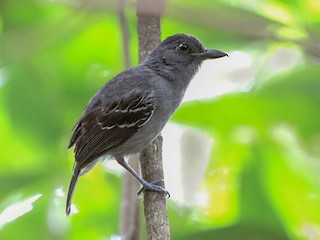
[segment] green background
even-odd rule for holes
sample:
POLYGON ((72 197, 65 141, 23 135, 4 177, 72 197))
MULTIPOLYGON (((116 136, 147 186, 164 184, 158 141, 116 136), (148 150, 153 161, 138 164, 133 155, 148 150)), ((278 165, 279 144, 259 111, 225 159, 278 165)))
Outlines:
MULTIPOLYGON (((320 2, 316 0, 264 0, 256 1, 168 0, 162 22, 162 38, 178 32, 185 32, 197 36, 207 46, 222 49, 227 52, 241 51, 252 55, 254 76, 249 90, 230 93, 216 98, 184 103, 172 118, 173 122, 201 129, 215 139, 215 143, 202 187, 207 194, 209 204, 202 206, 184 207, 172 200, 168 201, 169 215, 172 239, 245 239, 249 240, 320 239, 320 80, 320 2), (279 47, 294 50, 298 57, 295 65, 277 72, 270 67, 270 61, 279 47), (222 185, 226 187, 222 191, 213 186, 222 185)), ((65 197, 63 193, 68 185, 74 154, 66 149, 72 126, 95 91, 111 78, 124 69, 121 33, 116 1, 76 1, 0 0, 0 175, 0 239, 117 239, 122 178, 100 166, 81 179, 74 201, 81 209, 80 213, 68 218, 64 214, 65 197)), ((125 6, 129 25, 132 64, 137 65, 137 45, 135 1, 128 1, 125 6)), ((291 60, 284 57, 283 62, 291 60)))

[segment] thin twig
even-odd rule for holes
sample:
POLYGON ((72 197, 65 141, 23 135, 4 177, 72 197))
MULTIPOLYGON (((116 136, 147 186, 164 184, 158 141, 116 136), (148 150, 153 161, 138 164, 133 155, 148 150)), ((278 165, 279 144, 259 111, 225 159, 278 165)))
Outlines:
MULTIPOLYGON (((121 207, 120 230, 121 240, 141 240, 140 233, 140 201, 137 197, 136 193, 139 188, 139 183, 130 173, 126 171, 124 175, 122 191, 121 207)), ((138 172, 139 170, 139 154, 131 155, 128 162, 130 166, 138 172)))
MULTIPOLYGON (((139 187, 139 183, 127 170, 124 174, 122 190, 122 195, 120 225, 120 234, 122 240, 140 240, 140 204, 139 200, 136 196, 136 192, 139 187)), ((123 48, 123 52, 125 68, 128 69, 131 67, 130 49, 129 32, 127 21, 125 14, 125 0, 119 0, 118 5, 118 13, 122 38, 123 48)), ((128 163, 135 171, 139 172, 139 155, 137 154, 129 157, 128 163)))
POLYGON ((130 49, 129 38, 130 37, 129 32, 127 20, 125 14, 125 0, 119 0, 118 8, 118 12, 120 24, 121 31, 123 43, 123 47, 125 62, 125 68, 128 69, 131 67, 130 49))

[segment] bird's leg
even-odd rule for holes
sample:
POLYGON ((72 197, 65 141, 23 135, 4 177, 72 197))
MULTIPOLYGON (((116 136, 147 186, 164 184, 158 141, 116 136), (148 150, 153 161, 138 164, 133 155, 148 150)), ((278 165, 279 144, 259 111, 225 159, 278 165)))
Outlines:
POLYGON ((170 195, 168 191, 164 188, 160 186, 156 185, 158 183, 164 180, 160 180, 156 181, 150 183, 146 181, 138 174, 137 174, 135 170, 131 168, 129 164, 123 159, 125 158, 116 158, 117 162, 133 175, 143 186, 137 193, 138 196, 143 192, 147 190, 149 190, 164 193, 166 194, 166 196, 170 197, 170 195))
POLYGON ((160 186, 156 185, 157 184, 165 180, 162 179, 160 180, 154 181, 150 183, 148 182, 146 182, 146 185, 142 185, 144 186, 140 188, 137 192, 137 194, 138 198, 141 194, 142 193, 146 191, 147 190, 162 192, 164 192, 165 193, 167 198, 170 198, 170 193, 165 189, 160 186), (153 189, 154 187, 162 189, 161 191, 157 190, 158 189, 153 189))

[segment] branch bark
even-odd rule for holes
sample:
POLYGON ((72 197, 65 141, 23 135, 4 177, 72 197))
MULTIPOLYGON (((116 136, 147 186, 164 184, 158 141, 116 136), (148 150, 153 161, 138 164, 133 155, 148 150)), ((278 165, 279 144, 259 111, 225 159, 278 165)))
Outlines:
MULTIPOLYGON (((152 49, 156 47, 160 42, 160 38, 161 34, 160 29, 160 18, 164 5, 164 0, 138 0, 137 3, 138 30, 139 42, 139 61, 142 62, 152 49)), ((146 224, 147 240, 166 240, 170 239, 169 225, 166 204, 166 199, 163 194, 160 194, 156 192, 146 191, 144 194, 144 213, 146 220, 146 224)), ((148 182, 152 182, 164 179, 162 157, 162 137, 158 136, 146 149, 142 151, 140 158, 141 170, 143 178, 148 182)), ((164 181, 161 181, 162 187, 164 187, 164 181)))
MULTIPOLYGON (((144 192, 144 213, 146 221, 147 240, 169 240, 170 236, 168 216, 166 205, 166 197, 162 194, 155 192, 149 191, 144 192)), ((141 154, 140 159, 141 169, 143 178, 149 182, 157 181, 164 178, 163 170, 162 155, 162 137, 158 136, 141 154)), ((164 187, 164 182, 162 182, 161 186, 164 187)))
MULTIPOLYGON (((160 43, 160 38, 161 34, 160 27, 160 18, 164 5, 164 0, 138 0, 137 3, 138 28, 139 42, 139 61, 142 62, 150 52, 154 48, 160 43)), ((170 238, 168 215, 166 204, 166 199, 163 194, 160 194, 156 192, 146 191, 144 194, 144 213, 146 220, 147 240, 166 240, 170 238)), ((162 157, 162 137, 158 136, 146 149, 142 151, 140 158, 142 176, 147 182, 152 182, 164 179, 162 157)), ((164 181, 161 181, 162 187, 164 187, 164 181)))

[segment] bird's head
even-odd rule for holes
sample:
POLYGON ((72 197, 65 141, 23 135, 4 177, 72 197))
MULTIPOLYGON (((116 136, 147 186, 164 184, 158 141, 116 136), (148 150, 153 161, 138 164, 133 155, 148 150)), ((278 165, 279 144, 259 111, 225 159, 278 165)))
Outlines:
POLYGON ((211 59, 223 57, 228 55, 226 53, 218 50, 205 48, 201 42, 196 38, 190 35, 182 34, 177 34, 167 38, 157 47, 150 53, 149 59, 163 62, 167 65, 177 66, 178 67, 180 66, 184 68, 190 65, 195 65, 199 66, 203 61, 207 59, 211 59))

